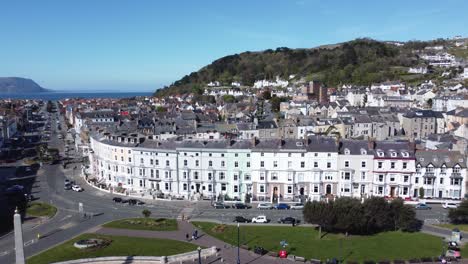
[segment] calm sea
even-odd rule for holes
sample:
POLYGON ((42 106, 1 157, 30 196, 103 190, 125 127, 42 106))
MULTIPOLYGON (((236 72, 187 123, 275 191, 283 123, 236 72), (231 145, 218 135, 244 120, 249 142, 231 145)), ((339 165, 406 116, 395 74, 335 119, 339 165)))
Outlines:
POLYGON ((43 92, 41 93, 34 93, 12 94, 6 94, 0 93, 0 99, 31 99, 54 100, 59 100, 69 98, 126 98, 138 96, 148 96, 152 95, 152 92, 43 92))

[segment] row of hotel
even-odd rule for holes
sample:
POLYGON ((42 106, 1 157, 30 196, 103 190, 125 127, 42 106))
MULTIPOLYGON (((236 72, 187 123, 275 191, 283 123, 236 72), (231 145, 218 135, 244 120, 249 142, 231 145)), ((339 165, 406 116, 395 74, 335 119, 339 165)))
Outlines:
POLYGON ((463 155, 458 152, 445 150, 417 150, 413 143, 406 141, 338 140, 330 138, 313 136, 306 139, 268 139, 232 140, 228 139, 200 141, 190 140, 158 140, 149 136, 121 133, 108 133, 101 129, 90 133, 90 149, 89 154, 91 175, 98 183, 114 190, 130 193, 150 193, 154 195, 187 199, 230 199, 277 202, 287 202, 313 200, 344 196, 362 198, 374 196, 412 198, 421 197, 439 199, 461 199, 465 196, 466 161, 463 155))

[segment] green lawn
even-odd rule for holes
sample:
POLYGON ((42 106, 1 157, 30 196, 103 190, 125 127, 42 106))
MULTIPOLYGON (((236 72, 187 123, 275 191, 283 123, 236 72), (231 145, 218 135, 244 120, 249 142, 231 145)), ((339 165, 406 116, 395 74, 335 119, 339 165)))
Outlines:
POLYGON ((33 202, 29 203, 25 213, 29 216, 38 217, 42 217, 46 216, 48 217, 52 217, 56 214, 57 210, 57 208, 47 203, 41 202, 33 202))
POLYGON ((452 224, 438 224, 437 226, 450 229, 453 230, 451 229, 457 228, 461 231, 463 231, 468 232, 468 224, 456 224, 458 225, 452 224))
POLYGON ((103 225, 104 227, 124 229, 142 230, 157 231, 173 231, 177 230, 177 221, 174 219, 169 219, 161 218, 157 219, 153 218, 129 218, 127 219, 123 219, 110 222, 103 225))
MULTIPOLYGON (((295 255, 323 260, 330 259, 334 257, 339 258, 341 251, 345 261, 386 260, 410 259, 421 257, 434 257, 440 255, 442 248, 442 242, 441 238, 421 233, 387 232, 371 236, 351 236, 347 237, 337 234, 327 234, 320 241, 318 238, 318 232, 311 227, 269 226, 241 226, 240 231, 241 244, 247 244, 251 248, 256 245, 261 246, 271 251, 278 251, 280 248, 280 240, 286 240, 289 245, 287 249, 290 253, 295 255), (340 251, 340 242, 342 246, 340 251)), ((232 225, 226 226, 224 230, 216 232, 214 228, 218 224, 202 222, 195 222, 194 224, 203 231, 226 242, 237 245, 237 227, 232 225)))
POLYGON ((30 258, 27 261, 28 264, 44 264, 75 259, 111 256, 165 256, 177 254, 196 250, 197 246, 192 244, 173 240, 129 237, 112 236, 91 234, 83 234, 76 238, 48 250, 30 258), (78 249, 73 246, 73 243, 79 240, 89 238, 98 238, 107 239, 112 241, 110 245, 104 248, 98 249, 78 249))

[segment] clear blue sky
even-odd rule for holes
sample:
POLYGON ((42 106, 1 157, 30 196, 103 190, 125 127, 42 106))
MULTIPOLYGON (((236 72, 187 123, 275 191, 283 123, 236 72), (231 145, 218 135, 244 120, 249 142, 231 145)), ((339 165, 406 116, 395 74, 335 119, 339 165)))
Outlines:
POLYGON ((163 85, 168 84, 222 56, 249 50, 260 50, 282 46, 301 48, 345 41, 360 37, 369 37, 382 40, 397 40, 430 39, 457 35, 468 36, 468 1, 460 0, 437 1, 429 0, 356 1, 278 0, 193 1, 189 0, 145 1, 94 0, 66 1, 5 1, 0 4, 0 76, 20 76, 34 79, 43 87, 60 90, 102 90, 151 91, 163 85))

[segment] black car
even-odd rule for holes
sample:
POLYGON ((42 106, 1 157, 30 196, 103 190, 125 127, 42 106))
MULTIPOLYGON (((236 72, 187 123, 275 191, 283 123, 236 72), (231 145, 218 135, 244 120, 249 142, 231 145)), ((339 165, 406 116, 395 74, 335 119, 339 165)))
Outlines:
POLYGON ((145 204, 144 202, 136 199, 129 199, 128 202, 129 205, 141 205, 145 204))
POLYGON ((233 208, 238 209, 249 209, 252 207, 243 203, 235 203, 233 206, 233 208))
POLYGON ((114 197, 112 200, 117 203, 121 203, 123 199, 119 197, 114 197))
POLYGON ((279 218, 278 223, 289 224, 297 224, 301 221, 292 217, 285 217, 280 219, 279 218))
POLYGON ((213 207, 216 209, 225 209, 230 208, 230 206, 220 202, 215 202, 214 204, 213 202, 213 207))
POLYGON ((261 255, 265 255, 268 251, 262 247, 259 247, 255 246, 254 249, 254 253, 261 255))
POLYGON ((252 220, 242 217, 244 216, 236 216, 234 220, 234 222, 239 223, 248 223, 252 220))
POLYGON ((67 183, 64 185, 64 189, 67 190, 71 190, 72 188, 72 184, 71 183, 67 183))

